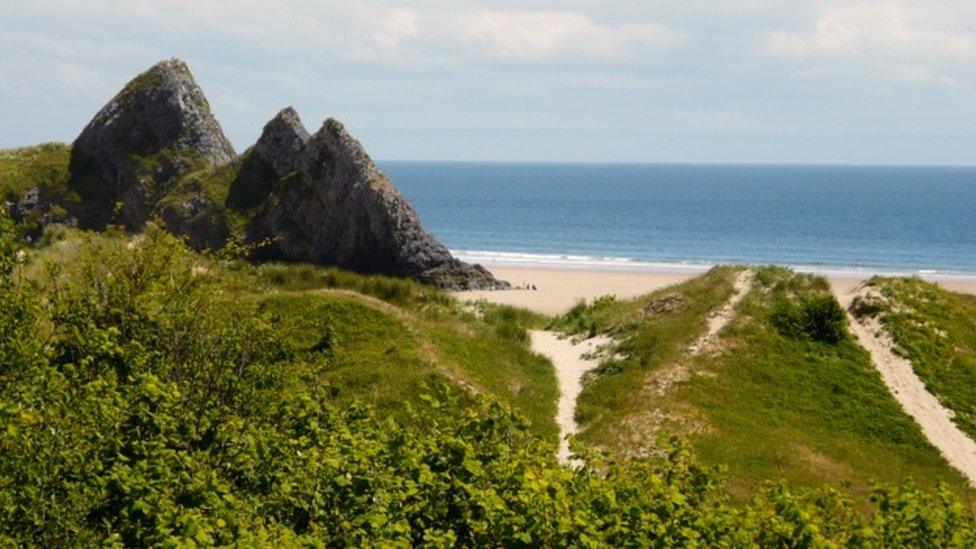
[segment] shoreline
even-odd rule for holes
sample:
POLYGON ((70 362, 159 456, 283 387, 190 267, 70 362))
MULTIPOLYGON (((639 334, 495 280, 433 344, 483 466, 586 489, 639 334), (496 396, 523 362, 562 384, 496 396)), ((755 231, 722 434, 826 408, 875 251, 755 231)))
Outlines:
MULTIPOLYGON (((694 278, 707 271, 712 266, 687 268, 668 264, 665 269, 584 268, 574 267, 564 263, 557 266, 536 264, 525 266, 493 263, 481 264, 496 276, 512 284, 512 290, 484 290, 452 292, 458 299, 471 301, 483 299, 490 302, 525 308, 545 315, 559 315, 569 310, 580 300, 590 301, 604 295, 613 294, 619 299, 629 299, 694 278), (536 290, 520 288, 524 285, 535 286, 536 290)), ((880 271, 850 272, 840 271, 835 274, 813 273, 825 277, 836 295, 840 296, 846 294, 874 275, 891 276, 903 276, 907 275, 880 271)), ((976 277, 959 277, 913 273, 950 291, 976 295, 976 277)))
POLYGON ((976 282, 976 272, 932 269, 890 268, 859 266, 839 266, 772 263, 751 263, 747 261, 654 261, 608 256, 591 256, 572 254, 538 254, 514 252, 451 250, 452 255, 463 261, 480 264, 488 269, 532 269, 643 273, 656 274, 701 274, 718 265, 754 265, 758 266, 773 265, 791 269, 795 271, 832 278, 869 278, 873 276, 904 277, 918 276, 934 282, 941 281, 976 282))

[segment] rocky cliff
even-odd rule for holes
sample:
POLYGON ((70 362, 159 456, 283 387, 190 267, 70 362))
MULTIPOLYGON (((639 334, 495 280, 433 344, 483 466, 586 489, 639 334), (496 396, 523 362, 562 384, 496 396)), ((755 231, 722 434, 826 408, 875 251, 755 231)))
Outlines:
MULTIPOLYGON (((334 266, 364 272, 407 276, 448 289, 507 288, 482 267, 461 262, 421 226, 417 214, 340 122, 330 118, 316 134, 310 135, 293 109, 284 109, 267 124, 256 144, 238 157, 211 112, 207 100, 184 62, 174 59, 157 64, 131 81, 97 113, 71 146, 64 206, 80 227, 98 230, 115 223, 137 232, 153 217, 197 248, 219 248, 232 236, 241 236, 251 243, 266 243, 255 251, 256 259, 272 259, 334 266)), ((37 202, 34 190, 16 203, 17 213, 37 202)))
POLYGON ((130 230, 141 230, 159 203, 189 172, 230 162, 235 156, 234 150, 211 113, 208 102, 186 65, 180 60, 173 59, 159 63, 131 81, 97 113, 74 142, 69 166, 71 186, 81 199, 74 210, 82 227, 99 229, 110 223, 120 223, 130 230))
POLYGON ((249 237, 253 242, 269 238, 274 242, 263 252, 267 257, 334 265, 352 270, 410 276, 423 281, 450 288, 496 288, 505 286, 480 266, 466 264, 454 258, 442 244, 422 227, 415 211, 377 167, 358 141, 336 120, 329 118, 318 132, 310 136, 292 109, 285 109, 269 123, 249 155, 261 159, 263 169, 270 169, 278 183, 250 228, 249 237))

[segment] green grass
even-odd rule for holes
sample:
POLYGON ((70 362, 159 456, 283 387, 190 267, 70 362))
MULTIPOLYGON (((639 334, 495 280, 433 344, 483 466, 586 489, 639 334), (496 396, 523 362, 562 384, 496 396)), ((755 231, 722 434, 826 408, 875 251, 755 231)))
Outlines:
POLYGON ((623 302, 605 296, 588 305, 580 304, 551 324, 553 329, 584 335, 598 333, 611 335, 618 342, 616 350, 624 358, 605 361, 596 371, 596 375, 585 384, 577 403, 576 418, 581 426, 580 439, 588 443, 624 452, 635 450, 633 436, 641 434, 631 432, 632 422, 648 413, 650 404, 645 387, 646 381, 656 370, 679 359, 684 350, 705 330, 708 314, 727 300, 733 293, 732 281, 738 269, 731 267, 719 267, 702 276, 681 284, 623 302), (678 296, 682 304, 674 311, 656 314, 643 314, 644 307, 663 296, 678 296))
POLYGON ((777 268, 757 269, 754 287, 737 307, 736 315, 719 335, 715 351, 692 357, 686 349, 705 331, 708 314, 722 306, 733 293, 734 268, 722 267, 691 281, 626 302, 603 298, 592 305, 581 305, 553 322, 554 328, 574 333, 613 335, 620 357, 604 361, 584 387, 577 406, 582 442, 620 452, 642 455, 659 455, 657 436, 676 435, 688 441, 704 463, 726 468, 729 491, 737 498, 749 498, 771 479, 784 479, 791 485, 815 487, 826 484, 862 495, 870 491, 873 481, 898 482, 909 478, 928 488, 942 481, 971 500, 975 497, 965 480, 928 444, 916 423, 904 413, 883 384, 868 355, 846 332, 844 321, 824 279, 777 268), (679 304, 666 311, 644 312, 668 300, 679 304))
MULTIPOLYGON (((531 422, 531 432, 554 444, 558 433, 555 418, 558 389, 551 363, 531 352, 526 328, 539 326, 547 320, 525 310, 485 303, 465 306, 445 292, 407 279, 357 273, 309 265, 268 263, 256 265, 240 260, 223 260, 211 254, 195 256, 199 272, 231 299, 255 304, 258 311, 271 313, 287 335, 288 343, 306 354, 328 349, 332 360, 325 376, 339 402, 365 401, 375 405, 381 412, 403 418, 405 402, 415 403, 438 380, 446 380, 466 390, 490 394, 509 404, 531 422)), ((31 252, 31 260, 21 268, 23 274, 47 286, 44 264, 69 265, 77 260, 86 239, 113 250, 139 239, 116 231, 95 234, 67 230, 63 239, 31 252)))
POLYGON ((418 397, 437 376, 437 367, 424 352, 420 335, 394 315, 384 311, 354 296, 302 294, 281 294, 257 297, 259 310, 271 312, 288 335, 291 344, 306 352, 328 351, 332 359, 324 377, 334 391, 335 400, 345 404, 358 400, 375 405, 381 412, 402 418, 405 402, 419 403, 418 397))
POLYGON ((976 437, 976 296, 952 293, 917 278, 875 278, 871 282, 885 297, 881 319, 892 335, 898 351, 911 361, 914 370, 934 395, 948 408, 955 413, 955 423, 972 437, 976 437))
POLYGON ((783 300, 806 302, 830 295, 825 279, 769 267, 758 272, 756 285, 739 306, 740 312, 724 333, 724 351, 714 356, 701 356, 695 365, 707 374, 693 376, 659 401, 660 410, 684 419, 671 425, 684 426, 695 449, 705 462, 728 467, 731 491, 745 497, 771 478, 784 478, 793 485, 818 486, 823 484, 842 485, 859 494, 869 491, 873 481, 899 482, 910 478, 927 487, 943 482, 973 498, 966 482, 925 439, 918 425, 902 411, 872 366, 869 355, 847 334, 835 342, 783 330, 776 318, 783 300))
POLYGON ((548 441, 557 442, 558 428, 555 423, 556 403, 559 393, 554 371, 550 361, 530 352, 528 335, 525 328, 539 323, 538 317, 525 311, 505 306, 481 304, 481 319, 469 314, 428 317, 417 325, 429 334, 435 356, 446 365, 480 390, 494 395, 518 410, 531 421, 533 431, 548 441))
POLYGON ((559 389, 550 362, 530 352, 526 328, 540 325, 545 319, 528 311, 484 303, 468 308, 444 292, 409 280, 303 265, 265 264, 255 266, 239 263, 234 265, 230 291, 261 300, 265 306, 274 307, 284 320, 295 324, 294 330, 307 346, 318 344, 322 322, 335 327, 340 358, 345 370, 337 373, 334 385, 354 397, 364 397, 386 411, 395 411, 404 401, 417 398, 435 373, 478 392, 491 393, 523 414, 531 423, 533 432, 554 443, 559 432, 554 420, 559 389))
POLYGON ((62 143, 48 143, 35 146, 15 149, 0 150, 0 195, 12 195, 19 198, 27 190, 36 186, 40 187, 42 197, 48 200, 67 198, 68 167, 71 147, 62 143))

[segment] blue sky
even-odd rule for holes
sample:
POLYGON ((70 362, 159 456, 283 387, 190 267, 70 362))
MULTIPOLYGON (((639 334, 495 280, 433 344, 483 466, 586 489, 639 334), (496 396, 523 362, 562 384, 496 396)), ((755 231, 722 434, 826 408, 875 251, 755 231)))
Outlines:
POLYGON ((0 148, 74 138, 90 117, 129 79, 161 58, 180 57, 189 63, 231 141, 241 151, 256 139, 263 124, 284 106, 293 105, 313 132, 328 115, 339 118, 381 159, 938 164, 976 164, 976 3, 971 0, 903 1, 686 0, 682 1, 524 1, 436 0, 412 2, 255 1, 227 2, 200 0, 119 1, 0 0, 0 148))

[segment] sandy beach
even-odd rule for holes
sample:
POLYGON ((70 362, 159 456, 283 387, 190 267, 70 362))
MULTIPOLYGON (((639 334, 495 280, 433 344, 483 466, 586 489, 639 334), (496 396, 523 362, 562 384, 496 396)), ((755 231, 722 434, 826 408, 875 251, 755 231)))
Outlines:
MULTIPOLYGON (((483 291, 455 292, 456 297, 466 300, 484 299, 491 302, 522 307, 548 315, 556 315, 567 311, 580 299, 590 300, 610 293, 622 299, 632 298, 698 276, 703 271, 689 270, 685 272, 664 272, 531 267, 486 267, 499 278, 508 281, 515 287, 534 285, 536 290, 516 289, 501 291, 483 291)), ((836 295, 846 294, 864 281, 868 277, 836 276, 826 275, 836 295)), ((951 291, 976 295, 976 279, 942 279, 933 281, 951 291)))
POLYGON ((534 285, 536 290, 515 289, 503 291, 475 291, 454 293, 459 299, 474 300, 484 299, 490 302, 522 307, 548 315, 558 315, 568 310, 580 299, 591 300, 604 295, 611 294, 623 299, 634 297, 696 277, 701 272, 663 273, 609 270, 590 270, 562 268, 487 267, 496 277, 508 281, 516 288, 527 284, 534 285))

